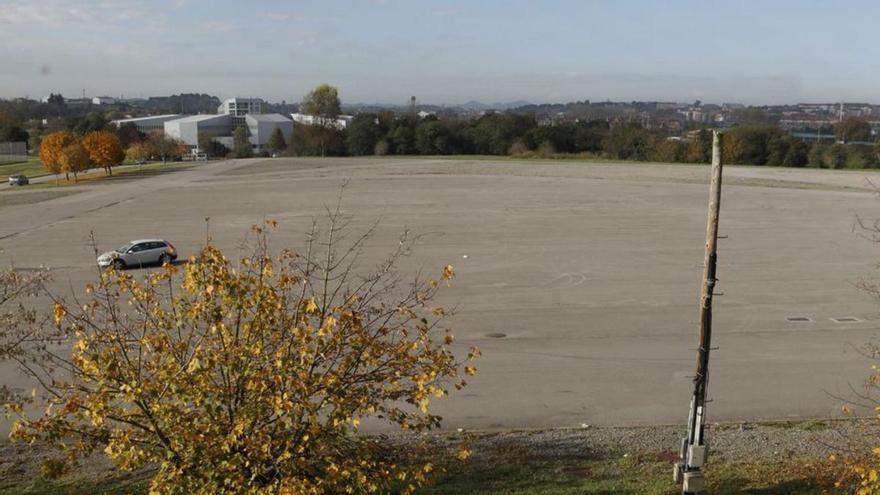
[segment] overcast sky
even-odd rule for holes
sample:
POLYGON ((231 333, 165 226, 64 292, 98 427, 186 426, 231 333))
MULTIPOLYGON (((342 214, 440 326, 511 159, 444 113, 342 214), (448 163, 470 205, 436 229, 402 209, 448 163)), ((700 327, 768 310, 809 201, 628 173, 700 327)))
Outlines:
POLYGON ((487 103, 508 101, 559 102, 587 99, 776 103, 808 101, 880 101, 880 44, 876 40, 880 2, 776 1, 547 0, 348 0, 0 0, 0 97, 28 96, 36 98, 58 91, 67 97, 104 95, 134 97, 199 91, 224 97, 257 96, 273 101, 297 101, 314 85, 325 82, 338 86, 344 102, 405 103, 412 94, 425 103, 454 104, 476 99, 487 103))

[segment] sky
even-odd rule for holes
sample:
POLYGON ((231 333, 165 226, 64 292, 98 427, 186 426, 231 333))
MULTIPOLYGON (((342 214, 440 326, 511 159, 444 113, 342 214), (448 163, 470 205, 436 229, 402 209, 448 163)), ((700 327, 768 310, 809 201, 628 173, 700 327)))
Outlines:
POLYGON ((58 91, 67 97, 92 96, 141 97, 189 92, 208 93, 222 97, 261 97, 271 102, 296 101, 318 83, 338 86, 343 103, 405 104, 413 94, 422 103, 454 105, 473 100, 489 103, 523 100, 536 103, 615 100, 733 102, 756 104, 851 101, 880 103, 880 44, 875 40, 880 3, 875 1, 703 0, 314 0, 0 0, 0 97, 41 97, 58 91))

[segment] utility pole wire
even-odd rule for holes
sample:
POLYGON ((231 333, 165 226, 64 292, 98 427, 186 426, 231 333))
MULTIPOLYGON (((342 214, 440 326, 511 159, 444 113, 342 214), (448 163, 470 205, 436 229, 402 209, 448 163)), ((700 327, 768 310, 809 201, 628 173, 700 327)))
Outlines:
POLYGON ((698 349, 697 372, 694 378, 694 389, 689 411, 687 437, 682 440, 679 462, 675 465, 674 478, 676 482, 682 484, 682 493, 687 494, 703 493, 705 489, 705 482, 702 470, 708 451, 705 435, 705 409, 709 372, 709 358, 711 347, 712 313, 712 303, 716 281, 717 250, 718 228, 721 198, 722 174, 722 134, 718 131, 713 131, 712 166, 710 188, 703 276, 700 304, 700 344, 698 349))

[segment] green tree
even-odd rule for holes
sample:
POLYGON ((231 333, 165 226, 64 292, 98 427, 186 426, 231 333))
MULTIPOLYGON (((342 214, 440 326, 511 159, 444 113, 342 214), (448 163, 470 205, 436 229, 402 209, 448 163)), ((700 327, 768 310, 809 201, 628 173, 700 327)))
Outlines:
POLYGON ((847 146, 839 143, 831 146, 828 152, 826 162, 831 169, 840 169, 845 167, 847 162, 847 146))
POLYGON ((322 125, 329 125, 336 119, 341 112, 341 104, 337 88, 326 84, 321 84, 315 88, 303 98, 300 109, 303 113, 314 116, 319 118, 318 124, 322 125))
POLYGON ((212 158, 225 157, 230 153, 230 150, 224 145, 216 140, 216 136, 207 131, 203 133, 199 133, 198 140, 198 147, 201 152, 212 158))
POLYGON ((406 118, 397 120, 392 130, 388 135, 388 139, 391 145, 394 154, 401 155, 410 155, 416 153, 415 131, 414 126, 415 123, 413 119, 406 118))
POLYGON ((13 125, 8 125, 6 126, 0 126, 0 142, 23 142, 28 143, 30 136, 28 132, 19 126, 13 125))
POLYGON ((534 128, 537 124, 533 116, 504 113, 489 113, 476 120, 468 129, 466 138, 470 141, 470 145, 473 152, 480 154, 503 155, 507 154, 514 142, 521 139, 530 130, 534 128))
POLYGON ((377 115, 369 113, 363 113, 355 116, 347 130, 346 143, 349 154, 356 156, 370 155, 374 154, 375 148, 381 136, 381 129, 378 123, 378 119, 377 115))
POLYGON ((653 136, 640 124, 636 122, 629 122, 612 127, 605 140, 604 147, 605 153, 612 158, 624 160, 633 160, 646 161, 654 153, 653 144, 653 136))
POLYGON ((834 124, 834 134, 838 141, 845 143, 856 141, 872 141, 871 128, 869 122, 864 119, 855 117, 849 117, 838 123, 834 124))
POLYGON ((292 154, 296 156, 344 156, 346 151, 345 146, 345 137, 343 132, 333 126, 327 127, 319 125, 297 125, 292 136, 289 148, 292 154))
POLYGON ((827 153, 828 146, 824 143, 818 142, 813 144, 809 150, 807 162, 810 167, 819 168, 826 168, 827 166, 825 158, 827 153))
POLYGON ((138 129, 137 125, 131 122, 128 122, 121 125, 114 130, 122 145, 126 149, 132 145, 132 144, 142 142, 146 138, 146 134, 142 132, 138 129))
POLYGON ((275 154, 281 153, 287 149, 287 144, 282 131, 280 128, 276 127, 273 131, 268 140, 267 143, 268 148, 275 154))
POLYGON ((235 129, 233 133, 233 153, 236 158, 248 158, 254 155, 249 138, 249 133, 247 128, 242 126, 235 129))
POLYGON ((415 148, 418 153, 424 155, 443 155, 451 153, 452 149, 452 138, 450 130, 444 122, 437 120, 432 120, 419 123, 416 129, 415 138, 415 148))

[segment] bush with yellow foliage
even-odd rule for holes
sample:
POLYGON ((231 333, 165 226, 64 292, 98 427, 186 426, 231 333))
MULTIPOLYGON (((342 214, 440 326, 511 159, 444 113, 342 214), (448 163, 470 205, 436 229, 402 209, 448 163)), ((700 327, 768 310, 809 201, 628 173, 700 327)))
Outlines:
MULTIPOLYGON (((20 441, 53 441, 73 457, 101 449, 122 470, 156 466, 149 493, 202 493, 303 494, 411 492, 428 481, 433 464, 408 460, 375 436, 358 433, 362 421, 391 424, 412 433, 437 427, 442 419, 429 411, 431 401, 465 385, 463 376, 476 370, 457 360, 450 347, 454 338, 443 326, 447 312, 430 301, 455 275, 450 265, 435 279, 403 284, 394 267, 413 243, 405 233, 394 252, 372 272, 355 273, 358 256, 369 233, 342 250, 336 249, 345 220, 336 210, 325 231, 313 228, 302 253, 285 250, 272 257, 268 240, 275 222, 253 227, 251 254, 235 262, 210 243, 182 267, 168 265, 141 278, 110 269, 101 273, 98 284, 86 288, 90 297, 73 305, 56 300, 54 322, 69 335, 73 348, 63 352, 48 348, 48 366, 30 368, 32 375, 44 385, 48 404, 42 417, 30 418, 18 407, 11 437, 20 441)), ((477 358, 479 350, 472 347, 467 360, 477 358)))

